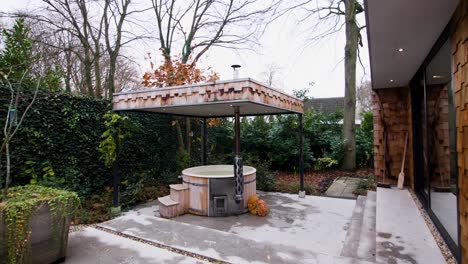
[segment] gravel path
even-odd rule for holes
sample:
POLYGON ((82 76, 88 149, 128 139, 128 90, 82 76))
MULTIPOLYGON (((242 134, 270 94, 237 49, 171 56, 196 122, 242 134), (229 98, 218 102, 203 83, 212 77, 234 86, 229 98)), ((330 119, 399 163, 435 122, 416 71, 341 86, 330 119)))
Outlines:
POLYGON ((442 237, 427 213, 423 207, 423 206, 420 201, 412 190, 409 189, 409 191, 418 208, 435 240, 448 264, 456 264, 457 262, 455 258, 442 237))

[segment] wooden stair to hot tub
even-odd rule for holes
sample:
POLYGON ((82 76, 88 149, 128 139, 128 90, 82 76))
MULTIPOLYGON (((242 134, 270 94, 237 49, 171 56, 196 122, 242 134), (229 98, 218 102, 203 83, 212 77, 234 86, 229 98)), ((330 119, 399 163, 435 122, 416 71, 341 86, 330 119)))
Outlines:
POLYGON ((173 184, 169 186, 170 188, 170 195, 158 198, 159 206, 159 212, 161 217, 168 218, 172 218, 186 213, 188 209, 189 201, 189 187, 185 184, 173 184))

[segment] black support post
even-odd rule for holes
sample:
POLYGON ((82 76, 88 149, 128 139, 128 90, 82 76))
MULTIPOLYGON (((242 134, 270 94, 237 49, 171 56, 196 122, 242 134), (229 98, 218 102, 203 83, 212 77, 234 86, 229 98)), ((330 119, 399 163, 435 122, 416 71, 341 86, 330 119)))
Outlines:
POLYGON ((119 177, 120 179, 119 170, 119 147, 117 143, 116 150, 116 158, 112 166, 113 178, 113 207, 118 207, 119 205, 119 177))
MULTIPOLYGON (((234 106, 235 118, 235 146, 234 169, 234 174, 236 182, 236 188, 234 198, 235 202, 243 206, 241 202, 243 199, 243 191, 244 183, 243 170, 242 159, 240 155, 240 111, 239 106, 234 106)), ((240 209, 243 210, 243 208, 240 209)))
POLYGON ((206 165, 207 163, 207 144, 206 146, 207 140, 207 118, 203 118, 203 120, 201 130, 202 137, 201 148, 201 153, 202 151, 201 161, 202 165, 206 165))
POLYGON ((299 145, 300 151, 299 161, 300 171, 300 196, 301 196, 305 195, 304 190, 304 145, 303 126, 303 116, 302 114, 298 114, 299 126, 299 141, 300 147, 299 145))

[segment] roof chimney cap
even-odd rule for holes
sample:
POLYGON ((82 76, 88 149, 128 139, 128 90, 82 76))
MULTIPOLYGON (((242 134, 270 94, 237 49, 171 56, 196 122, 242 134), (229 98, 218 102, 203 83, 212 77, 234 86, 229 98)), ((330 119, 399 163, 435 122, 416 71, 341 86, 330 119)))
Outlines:
POLYGON ((242 65, 235 64, 230 66, 233 68, 233 79, 238 79, 239 77, 239 70, 241 66, 242 65))

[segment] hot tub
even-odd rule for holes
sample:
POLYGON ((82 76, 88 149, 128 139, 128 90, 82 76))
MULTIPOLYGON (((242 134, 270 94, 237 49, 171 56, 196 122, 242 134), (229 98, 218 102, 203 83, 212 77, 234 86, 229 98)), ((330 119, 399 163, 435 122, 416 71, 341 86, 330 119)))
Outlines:
POLYGON ((201 166, 189 168, 182 171, 183 181, 189 188, 189 204, 188 212, 192 214, 211 216, 222 216, 235 215, 247 212, 247 200, 256 193, 256 169, 249 166, 243 166, 244 186, 243 200, 240 205, 234 201, 235 187, 234 169, 233 165, 210 165, 208 166, 201 166))

